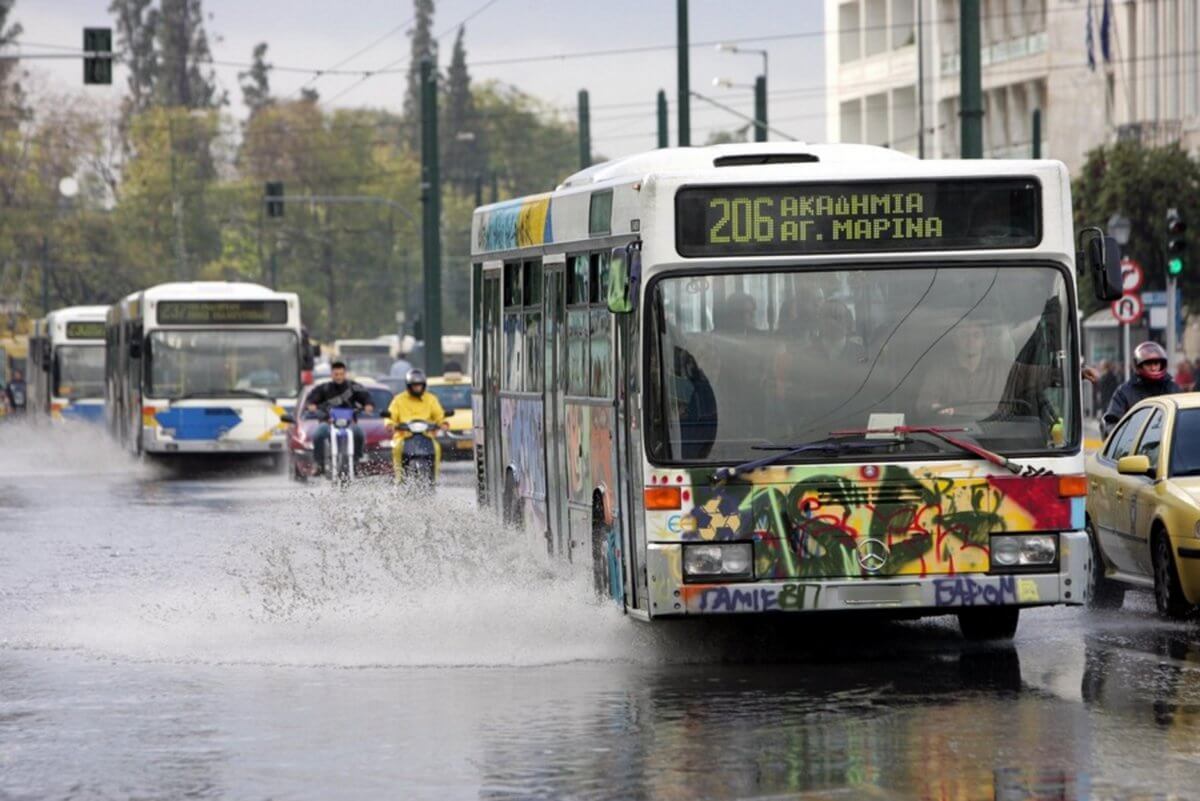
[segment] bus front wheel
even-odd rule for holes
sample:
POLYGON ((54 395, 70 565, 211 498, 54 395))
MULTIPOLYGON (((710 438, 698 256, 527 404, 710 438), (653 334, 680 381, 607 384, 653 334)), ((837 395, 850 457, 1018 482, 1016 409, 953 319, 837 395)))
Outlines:
POLYGON ((1020 609, 1016 607, 987 607, 966 609, 957 613, 960 630, 964 638, 971 641, 1010 640, 1015 634, 1018 625, 1020 609))

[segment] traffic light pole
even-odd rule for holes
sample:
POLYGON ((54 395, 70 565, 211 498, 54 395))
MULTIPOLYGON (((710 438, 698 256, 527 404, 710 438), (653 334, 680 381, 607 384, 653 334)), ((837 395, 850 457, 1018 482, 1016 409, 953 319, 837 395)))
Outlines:
POLYGON ((1172 371, 1176 352, 1177 342, 1177 321, 1178 317, 1177 298, 1177 278, 1172 275, 1168 275, 1166 283, 1167 297, 1167 321, 1166 346, 1168 357, 1168 371, 1172 371))
POLYGON ((421 91, 421 146, 422 172, 424 308, 423 335, 425 350, 426 371, 432 375, 442 375, 441 275, 440 218, 440 186, 437 121, 437 84, 432 59, 424 58, 420 65, 421 91))

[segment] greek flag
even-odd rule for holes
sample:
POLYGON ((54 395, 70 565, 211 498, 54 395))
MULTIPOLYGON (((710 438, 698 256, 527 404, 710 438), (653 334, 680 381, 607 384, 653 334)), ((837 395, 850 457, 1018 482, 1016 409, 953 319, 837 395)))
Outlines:
POLYGON ((1094 47, 1093 24, 1093 5, 1092 0, 1088 0, 1086 12, 1086 46, 1088 69, 1095 72, 1096 66, 1094 47))

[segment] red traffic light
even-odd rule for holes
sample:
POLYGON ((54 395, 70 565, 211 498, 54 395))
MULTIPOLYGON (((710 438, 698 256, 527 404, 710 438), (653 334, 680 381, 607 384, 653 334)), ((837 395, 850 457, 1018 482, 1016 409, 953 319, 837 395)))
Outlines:
POLYGON ((1183 234, 1186 230, 1187 226, 1183 217, 1177 209, 1172 208, 1168 211, 1167 218, 1167 230, 1169 234, 1175 236, 1183 234))

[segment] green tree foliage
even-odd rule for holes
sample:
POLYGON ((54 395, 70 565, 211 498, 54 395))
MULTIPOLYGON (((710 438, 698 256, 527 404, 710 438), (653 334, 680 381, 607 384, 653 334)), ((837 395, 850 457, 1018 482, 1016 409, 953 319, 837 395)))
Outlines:
MULTIPOLYGON (((13 60, 0 61, 0 129, 16 125, 23 113, 23 97, 21 88, 15 77, 20 62, 13 60)), ((9 17, 17 0, 0 0, 0 48, 4 48, 16 42, 23 32, 22 26, 16 22, 9 23, 9 17)))
POLYGON ((158 54, 158 69, 155 82, 156 98, 159 105, 170 107, 213 108, 225 103, 226 99, 217 89, 215 76, 211 68, 212 58, 204 26, 201 0, 161 0, 160 14, 156 27, 158 54))
MULTIPOLYGON (((1097 226, 1103 229, 1113 213, 1118 211, 1131 220, 1132 230, 1126 253, 1141 263, 1146 271, 1148 289, 1162 289, 1166 285, 1166 214, 1169 207, 1178 207, 1189 223, 1188 237, 1189 245, 1185 258, 1185 270, 1179 279, 1185 299, 1200 294, 1200 236, 1200 163, 1176 145, 1150 148, 1131 141, 1098 147, 1088 153, 1085 163, 1072 184, 1076 227, 1097 226)), ((1090 276, 1084 276, 1080 290, 1080 301, 1090 310, 1100 306, 1090 288, 1090 276)))
POLYGON ((434 9, 434 0, 414 0, 414 25, 409 33, 410 43, 410 62, 403 108, 406 141, 415 152, 420 150, 420 110, 421 106, 420 65, 425 58, 431 58, 436 65, 437 51, 437 44, 432 32, 434 9))
POLYGON ((265 61, 268 46, 266 42, 260 42, 254 47, 252 55, 252 64, 249 70, 238 73, 244 104, 249 108, 252 117, 263 108, 273 102, 270 92, 269 76, 272 65, 265 61))
POLYGON ((473 192, 477 180, 481 180, 487 175, 485 129, 477 115, 471 90, 464 43, 465 27, 460 27, 456 36, 446 80, 443 117, 444 121, 440 127, 443 142, 440 151, 445 179, 459 190, 473 192))
POLYGON ((474 102, 479 116, 484 122, 488 137, 488 163, 498 177, 502 198, 548 191, 576 170, 578 162, 578 134, 574 123, 565 123, 552 108, 514 87, 490 81, 474 91, 474 102))
POLYGON ((127 91, 122 102, 123 118, 145 111, 153 103, 155 92, 155 81, 158 70, 158 54, 155 44, 160 15, 158 10, 152 6, 153 0, 112 0, 108 10, 114 16, 118 44, 128 76, 127 91))

